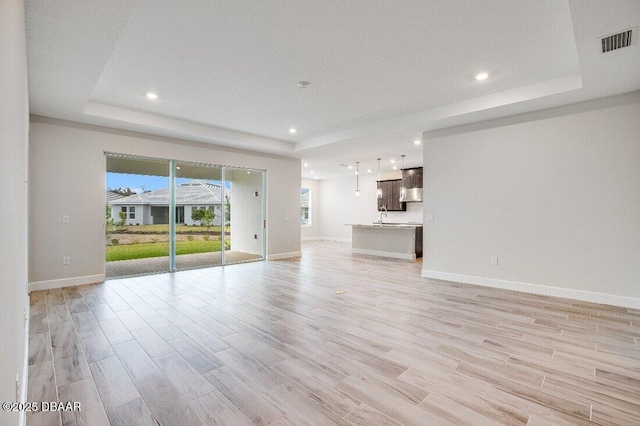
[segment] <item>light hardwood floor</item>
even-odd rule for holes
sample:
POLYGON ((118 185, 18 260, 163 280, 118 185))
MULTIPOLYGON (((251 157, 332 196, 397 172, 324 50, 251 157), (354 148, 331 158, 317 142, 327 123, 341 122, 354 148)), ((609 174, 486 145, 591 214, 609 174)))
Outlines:
POLYGON ((345 425, 532 424, 640 424, 640 311, 420 278, 421 263, 350 254, 347 244, 316 242, 305 243, 303 259, 254 263, 110 281, 100 284, 31 293, 28 401, 81 401, 81 413, 40 413, 27 415, 28 424, 150 425, 337 424, 345 425))

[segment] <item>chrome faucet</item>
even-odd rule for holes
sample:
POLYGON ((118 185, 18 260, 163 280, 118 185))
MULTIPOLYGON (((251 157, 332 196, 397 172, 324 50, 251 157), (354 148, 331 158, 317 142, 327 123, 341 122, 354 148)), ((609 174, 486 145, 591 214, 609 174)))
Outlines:
POLYGON ((388 217, 387 208, 386 209, 386 204, 383 204, 380 211, 380 216, 379 223, 382 224, 383 222, 382 218, 384 213, 384 217, 388 217))

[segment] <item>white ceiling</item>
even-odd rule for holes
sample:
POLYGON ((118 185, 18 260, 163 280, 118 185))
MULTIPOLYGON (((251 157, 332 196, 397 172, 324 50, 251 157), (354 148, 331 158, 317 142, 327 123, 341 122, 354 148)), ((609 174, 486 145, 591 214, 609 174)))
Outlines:
POLYGON ((39 115, 303 158, 311 167, 303 167, 303 176, 325 178, 353 173, 337 164, 361 161, 364 168, 373 167, 378 156, 388 170, 390 158, 406 154, 408 167, 422 164, 421 147, 411 144, 425 131, 561 105, 640 89, 640 45, 602 55, 597 38, 640 24, 640 0, 484 0, 402 0, 321 1, 301 0, 188 1, 148 0, 26 0, 31 113, 39 115), (473 76, 482 70, 490 73, 489 79, 479 83, 473 76), (160 99, 151 102, 144 95, 149 91, 157 92, 160 99), (306 90, 296 86, 299 79, 313 82, 306 90), (290 135, 289 127, 299 130, 290 135))

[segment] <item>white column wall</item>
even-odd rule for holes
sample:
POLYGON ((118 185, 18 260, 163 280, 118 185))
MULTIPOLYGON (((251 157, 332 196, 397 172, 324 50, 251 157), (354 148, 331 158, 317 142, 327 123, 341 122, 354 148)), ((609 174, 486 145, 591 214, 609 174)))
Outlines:
MULTIPOLYGON (((26 353, 27 331, 24 314, 29 315, 29 306, 26 288, 28 264, 28 218, 29 212, 27 200, 28 154, 28 131, 29 127, 24 5, 22 0, 2 0, 0 4, 0 56, 2 60, 0 67, 0 195, 2 199, 0 205, 0 253, 0 341, 2 345, 0 352, 0 401, 16 401, 16 378, 20 387, 22 401, 26 395, 26 353)), ((14 425, 24 418, 24 413, 2 411, 0 413, 0 424, 14 425)))

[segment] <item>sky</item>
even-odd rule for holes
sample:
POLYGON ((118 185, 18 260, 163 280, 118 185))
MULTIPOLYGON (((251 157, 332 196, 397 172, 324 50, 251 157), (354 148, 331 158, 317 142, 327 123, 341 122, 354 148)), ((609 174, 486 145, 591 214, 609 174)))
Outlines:
MULTIPOLYGON (((113 173, 107 172, 106 186, 108 189, 129 188, 136 193, 141 193, 144 191, 153 191, 167 188, 169 185, 168 177, 164 177, 144 175, 113 173)), ((176 178, 176 183, 179 184, 188 182, 193 179, 183 178, 176 178)), ((220 184, 220 181, 205 181, 214 184, 220 184)), ((230 182, 227 181, 225 186, 230 189, 230 182)))

